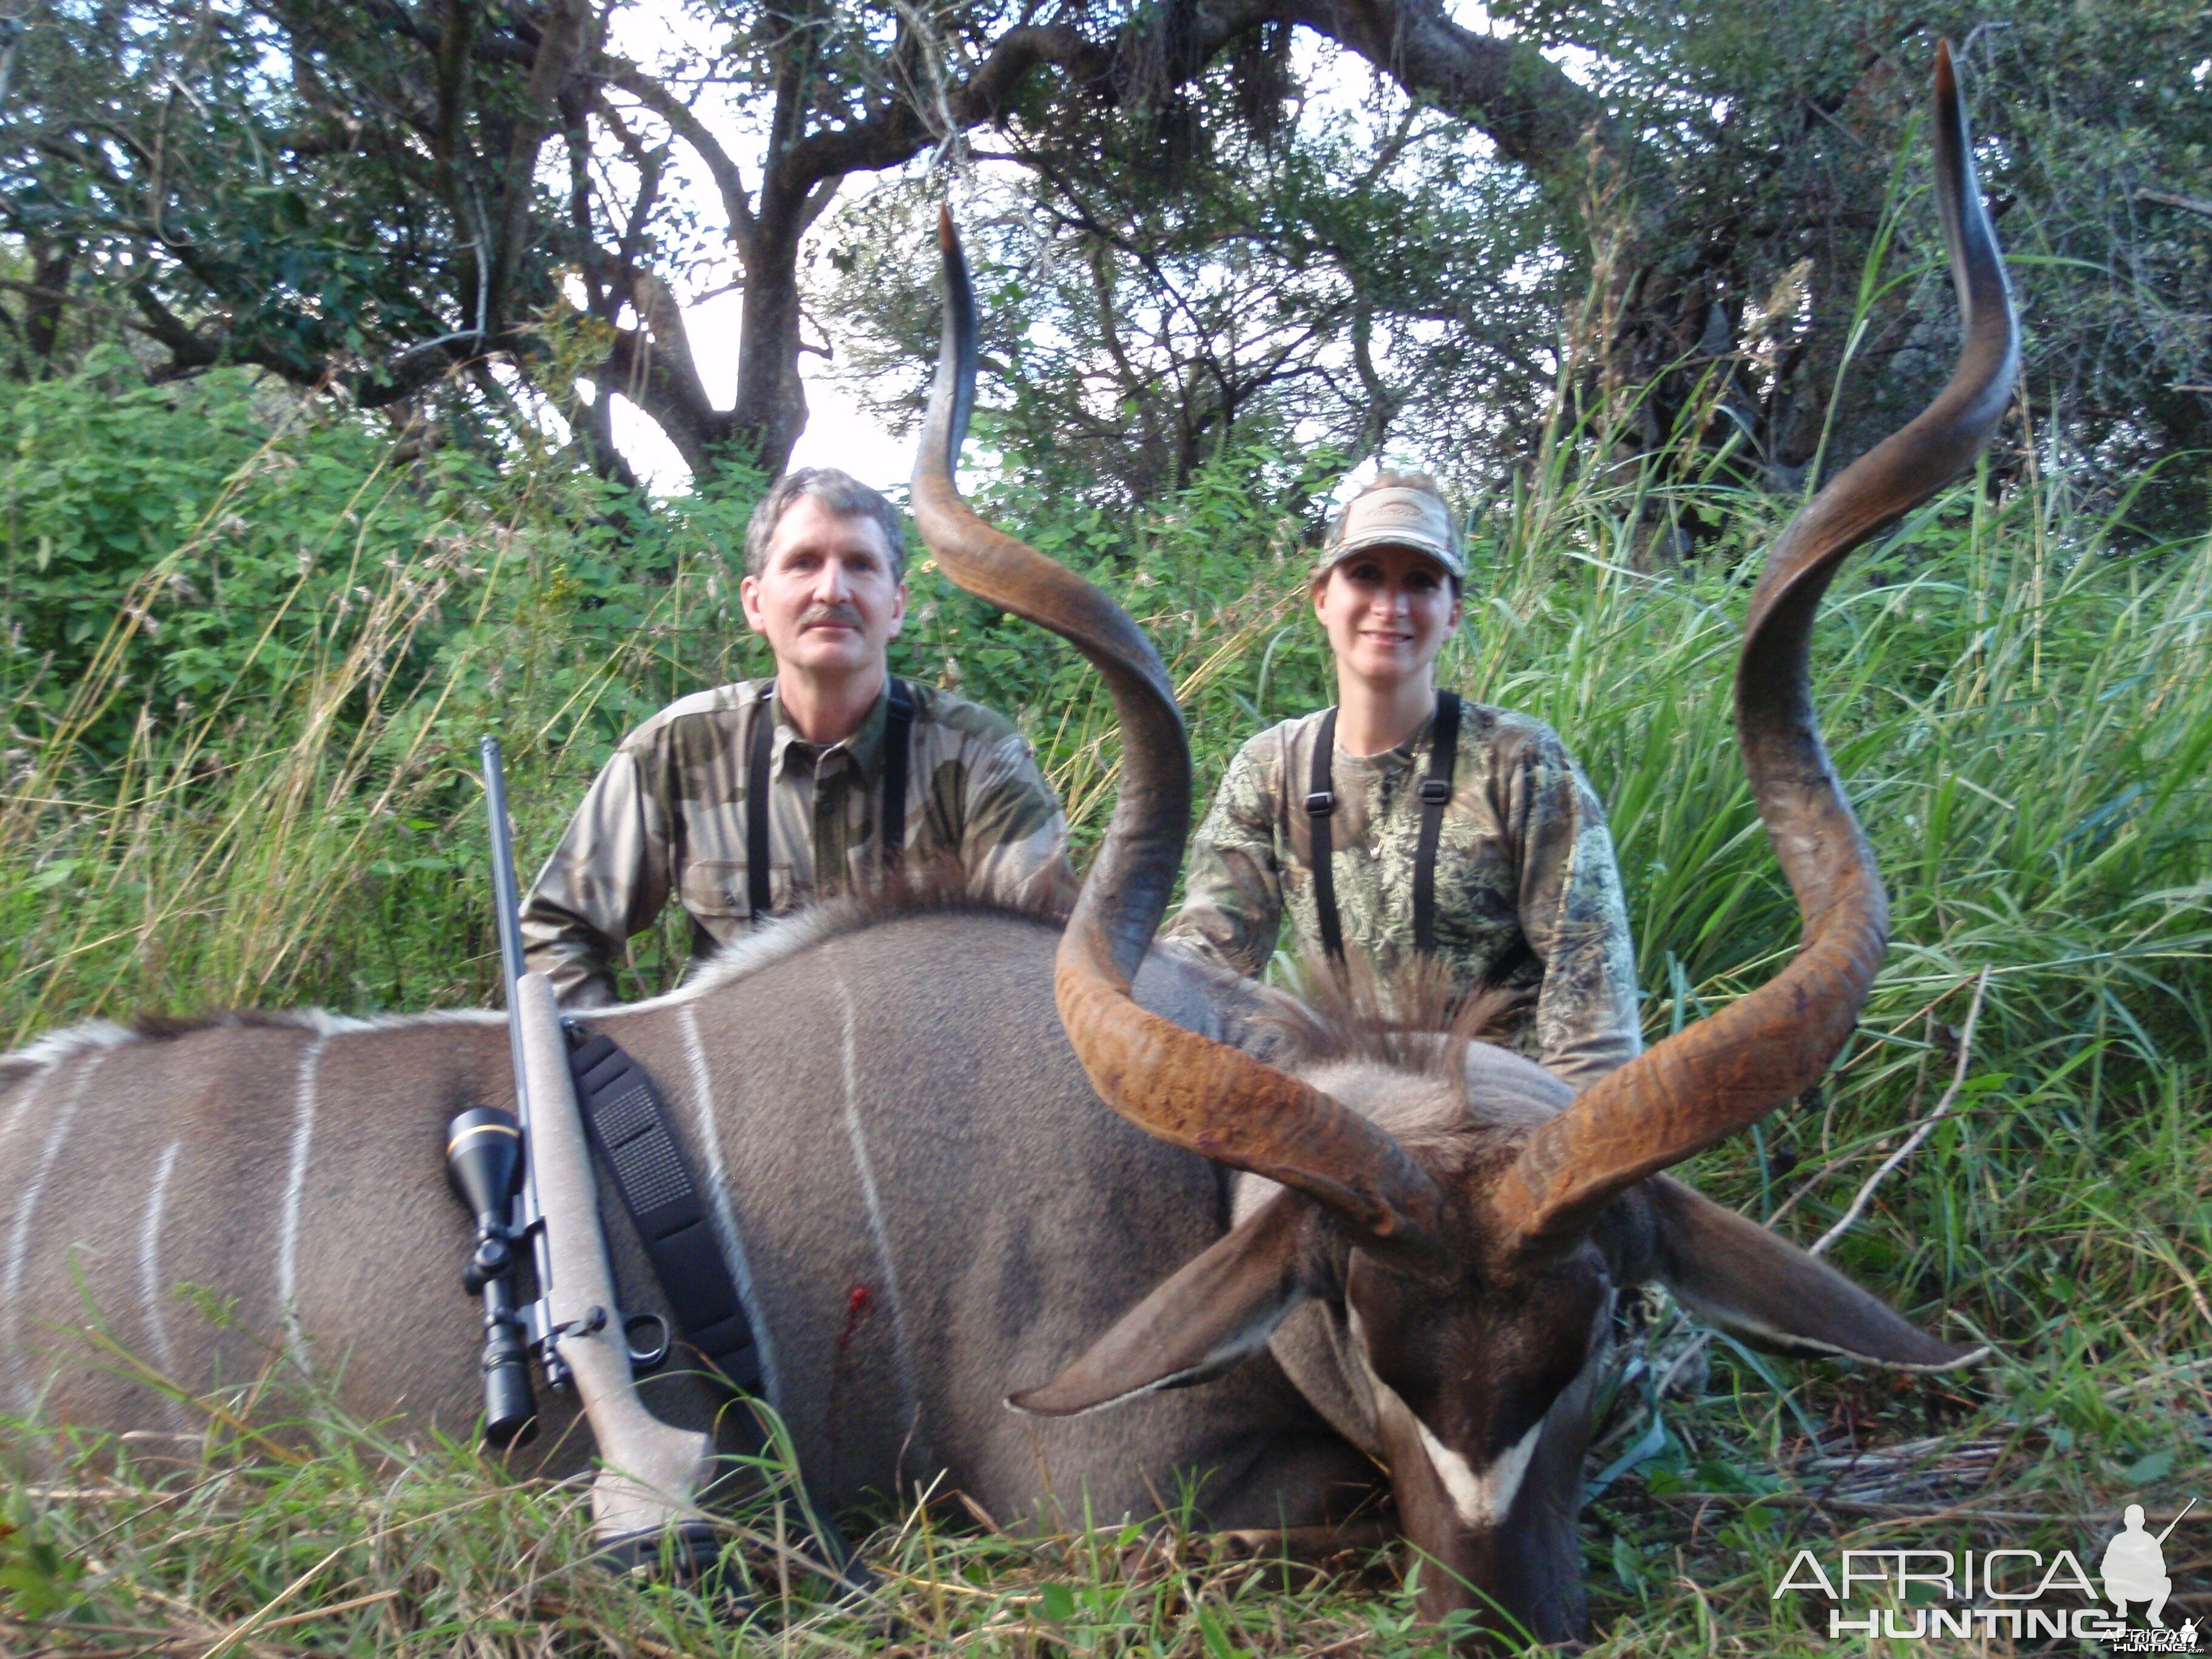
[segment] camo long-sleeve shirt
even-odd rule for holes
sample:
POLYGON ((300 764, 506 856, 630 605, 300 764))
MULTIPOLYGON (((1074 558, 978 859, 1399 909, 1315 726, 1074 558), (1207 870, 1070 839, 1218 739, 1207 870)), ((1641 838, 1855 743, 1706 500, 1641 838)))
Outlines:
MULTIPOLYGON (((1516 1045, 1567 1082, 1583 1088, 1640 1050, 1633 952, 1613 851, 1599 802, 1557 735, 1538 720, 1498 708, 1466 702, 1434 879, 1437 953, 1459 986, 1472 989, 1502 967, 1501 984, 1536 988, 1534 1012, 1516 1045)), ((1280 723, 1248 742, 1233 759, 1192 847, 1183 905, 1164 933, 1165 943, 1255 975, 1273 951, 1285 909, 1297 950, 1316 959, 1322 951, 1305 802, 1322 714, 1280 723)), ((1372 757, 1333 752, 1332 870, 1345 949, 1364 955, 1383 982, 1413 954, 1413 890, 1421 812, 1418 786, 1429 769, 1429 725, 1396 749, 1372 757)))
MULTIPOLYGON (((611 963, 623 940, 651 925, 672 895, 692 918, 695 957, 752 930, 745 815, 752 724, 767 710, 775 722, 770 759, 770 915, 845 891, 881 867, 881 796, 888 696, 880 697, 855 734, 836 744, 817 745, 802 738, 765 681, 732 684, 681 699, 629 734, 603 769, 521 907, 527 966, 548 975, 563 1006, 590 1008, 615 1000, 611 963)), ((1011 903, 1066 908, 1078 885, 1066 854, 1066 824, 1056 797, 1014 728, 999 714, 933 687, 915 684, 903 856, 915 868, 957 861, 972 891, 1011 903)))

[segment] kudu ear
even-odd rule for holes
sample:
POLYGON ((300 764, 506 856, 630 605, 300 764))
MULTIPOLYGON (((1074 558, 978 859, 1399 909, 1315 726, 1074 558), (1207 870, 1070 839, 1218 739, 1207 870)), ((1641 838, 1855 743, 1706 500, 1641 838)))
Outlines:
POLYGON ((1008 1396, 1007 1405, 1023 1413, 1051 1417, 1074 1415, 1153 1391, 1207 1382, 1258 1353, 1283 1319, 1310 1294, 1306 1268, 1310 1201, 1287 1191, 1268 1200, 1256 1212, 1164 1282, 1050 1383, 1008 1396))
POLYGON ((1695 1316, 1752 1346, 1800 1357, 1845 1357, 1904 1370, 1935 1371, 1969 1364, 1987 1353, 1986 1348, 1962 1349, 1930 1336, 1824 1262, 1747 1218, 1666 1176, 1648 1179, 1642 1188, 1653 1210, 1659 1278, 1695 1316))

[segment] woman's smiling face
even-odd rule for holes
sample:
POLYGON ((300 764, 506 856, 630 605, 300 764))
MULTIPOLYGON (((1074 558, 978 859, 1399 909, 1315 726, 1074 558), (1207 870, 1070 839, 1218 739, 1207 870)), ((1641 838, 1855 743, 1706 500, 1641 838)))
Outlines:
POLYGON ((1314 604, 1340 668, 1381 688, 1428 672, 1463 610, 1450 577, 1431 556, 1411 549, 1386 546, 1357 551, 1334 565, 1314 586, 1314 604))

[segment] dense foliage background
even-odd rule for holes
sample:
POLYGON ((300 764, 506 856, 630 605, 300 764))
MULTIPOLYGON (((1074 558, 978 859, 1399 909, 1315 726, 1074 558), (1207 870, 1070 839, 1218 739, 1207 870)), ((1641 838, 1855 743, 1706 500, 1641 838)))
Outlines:
MULTIPOLYGON (((599 11, 548 91, 535 80, 563 8, 106 4, 46 8, 0 35, 0 1042, 89 1016, 307 1001, 356 1012, 484 1003, 495 996, 475 740, 504 738, 526 863, 541 857, 620 732, 673 696, 763 666, 735 610, 732 550, 793 417, 773 349, 760 403, 703 406, 665 298, 719 270, 696 200, 650 181, 789 115, 785 171, 760 179, 740 263, 808 295, 844 370, 891 422, 908 417, 934 304, 916 252, 942 173, 819 200, 791 154, 864 132, 882 169, 975 128, 944 154, 988 283, 992 335, 974 492, 994 516, 1109 587, 1157 640, 1182 691, 1205 794, 1249 732, 1330 695, 1302 573, 1340 475, 1377 454, 1431 460, 1464 487, 1474 573, 1444 679, 1557 726, 1608 803, 1655 1037, 1756 985, 1793 946, 1798 926, 1740 778, 1727 688, 1756 561, 1812 480, 1893 423, 1942 369, 1953 327, 1912 124, 1933 30, 1960 39, 2031 337, 2022 395, 1984 465, 1855 560, 1821 623, 1818 693, 1833 748, 1892 887, 1895 942, 1858 1034, 1827 1084, 1693 1166, 1702 1185, 1804 1241, 1869 1200, 1833 1255, 1930 1325, 1996 1345, 1978 1372, 1908 1382, 1705 1347, 1662 1303, 1632 1333, 1584 1522, 1601 1653, 1824 1649, 1771 1589, 1799 1543, 2098 1548, 2123 1501, 2178 1510, 2212 1455, 2212 557, 2203 463, 2211 42, 2201 7, 1721 5, 1685 14, 1532 3, 1481 36, 1429 8, 1325 9, 1348 59, 1377 15, 1411 32, 1363 99, 1276 8, 699 11, 659 68, 617 57, 599 11), (683 439, 693 486, 659 499, 632 486, 605 420, 617 386, 683 439), (768 246, 769 195, 794 191, 819 263, 768 246), (984 101, 991 55, 1028 27, 1064 30, 984 101), (1526 69, 1536 44, 1570 46, 1579 79, 1526 69), (475 264, 514 214, 501 276, 475 264)), ((0 1629, 9 1644, 122 1652, 154 1639, 383 1652, 1069 1651, 1114 1654, 1429 1650, 1387 1560, 1289 1593, 1182 1540, 1132 1573, 1112 1533, 1011 1540, 950 1507, 893 1512, 872 1543, 902 1625, 836 1610, 762 1564, 754 1513, 732 1522, 733 1559, 763 1576, 747 1609, 611 1582, 581 1560, 573 1492, 500 1483, 465 1452, 398 1449, 319 1396, 179 1402, 208 1428, 178 1462, 125 1446, 54 1481, 12 1476, 0 1538, 0 1629), (246 1422, 290 1411, 318 1455, 273 1455, 246 1422)), ((915 548, 915 612, 893 665, 1008 710, 1039 751, 1087 848, 1103 827, 1118 746, 1092 676, 1057 643, 953 592, 915 548)), ((2212 1613, 2194 1520, 2168 1546, 2179 1613, 2212 1613)), ((635 942, 630 989, 672 983, 684 942, 673 927, 635 942)))
MULTIPOLYGON (((1948 1329, 1994 1337, 2001 1356, 1972 1380, 1907 1387, 1720 1352, 1709 1393, 1626 1394, 1598 1463, 1632 1463, 1589 1513, 1594 1587, 1623 1653, 1719 1601, 1761 1654, 1796 1641, 1766 1583, 1803 1529, 1993 1507, 2012 1520, 1945 1522, 1980 1543, 2077 1538, 2126 1496, 2159 1504, 2203 1466, 2212 1009, 2212 541, 2145 544, 2043 483, 1994 492, 1986 478, 1958 487, 1893 535, 1841 585, 1823 630, 1820 702, 1896 899, 1895 945, 1856 1041, 1827 1087, 1698 1165, 1703 1183, 1802 1238, 1832 1224, 1908 1125, 1951 1108, 1836 1251, 1850 1270, 1948 1329)), ((496 995, 473 742, 488 728, 507 739, 526 860, 540 856, 620 731, 678 691, 759 666, 731 608, 729 559, 747 491, 716 489, 650 514, 549 454, 440 455, 402 467, 358 421, 271 396, 237 373, 149 392, 109 359, 69 378, 0 391, 10 736, 0 823, 1 1006, 16 1038, 82 1014, 313 1000, 356 1012, 484 1002, 496 995)), ((1791 946, 1796 927, 1734 760, 1726 689, 1747 575, 1788 503, 1724 492, 1714 556, 1660 576, 1634 569, 1638 488, 1601 489, 1560 469, 1478 522, 1469 619, 1444 665, 1462 691, 1538 713, 1567 733, 1608 804, 1624 860, 1653 1036, 1755 984, 1791 946)), ((389 1556, 375 1434, 307 1401, 329 1457, 298 1468, 219 1432, 191 1464, 205 1543, 179 1552, 143 1519, 175 1500, 161 1460, 58 1508, 27 1496, 15 1615, 219 1633, 310 1566, 286 1541, 303 1507, 336 1535, 319 1600, 392 1590, 350 1629, 376 1651, 431 1651, 452 1637, 611 1644, 647 1618, 684 1652, 742 1640, 741 1626, 585 1575, 509 1581, 514 1553, 566 1520, 558 1493, 491 1491, 470 1462, 422 1463, 407 1553, 389 1556), (72 1577, 52 1543, 98 1535, 97 1575, 72 1577)), ((1138 520, 1002 482, 994 510, 1129 601, 1170 661, 1209 787, 1245 733, 1323 698, 1324 655, 1303 600, 1301 521, 1250 483, 1274 471, 1310 492, 1291 457, 1234 455, 1138 520)), ((1421 1649, 1396 1601, 1338 1579, 1288 1600, 1194 1550, 1164 1580, 1124 1577, 1109 1539, 1031 1550, 939 1522, 879 1540, 909 1621, 948 1577, 969 1588, 929 1616, 943 1642, 1068 1640, 1097 1652, 1224 1651, 1207 1635, 1283 1651, 1357 1637, 1381 1654, 1421 1649)), ((1090 841, 1102 828, 1116 749, 1091 675, 1058 646, 955 593, 918 561, 916 616, 896 664, 1016 713, 1090 841)), ((801 1585, 768 1612, 800 1646, 847 1652, 870 1628, 813 1605, 801 1585)), ((669 983, 682 949, 672 928, 634 951, 636 989, 669 983)), ((1644 1388, 1685 1353, 1685 1329, 1651 1329, 1644 1388)))

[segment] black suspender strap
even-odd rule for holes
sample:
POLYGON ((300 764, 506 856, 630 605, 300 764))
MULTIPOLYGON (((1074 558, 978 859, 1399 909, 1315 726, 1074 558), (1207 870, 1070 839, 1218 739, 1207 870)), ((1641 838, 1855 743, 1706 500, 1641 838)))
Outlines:
POLYGON ((1324 951, 1330 963, 1341 964, 1345 955, 1340 917, 1334 896, 1331 820, 1334 806, 1331 764, 1338 710, 1334 705, 1324 714, 1317 732, 1311 771, 1311 787, 1304 804, 1310 824, 1310 854, 1316 903, 1324 951))
POLYGON ((905 838, 905 822, 909 765, 910 733, 915 708, 910 689, 902 680, 893 678, 889 681, 888 711, 884 738, 884 774, 881 828, 885 869, 896 869, 902 861, 905 838))
POLYGON ((1429 773, 1419 786, 1422 815, 1418 842, 1413 901, 1413 917, 1415 948, 1421 954, 1433 954, 1437 947, 1435 931, 1435 880, 1443 817, 1453 793, 1453 779, 1461 714, 1460 699, 1447 690, 1439 693, 1432 723, 1429 773))
POLYGON ((769 915, 772 901, 770 878, 770 780, 774 723, 773 700, 775 690, 771 681, 756 703, 750 753, 746 801, 748 884, 751 919, 757 924, 769 915))
MULTIPOLYGON (((1432 722, 1429 771, 1419 787, 1422 819, 1418 841, 1413 902, 1414 947, 1424 955, 1435 952, 1435 878, 1443 817, 1453 795, 1453 781, 1461 714, 1461 701, 1453 692, 1440 691, 1432 722)), ((1340 918, 1334 897, 1331 818, 1334 807, 1332 763, 1338 708, 1333 706, 1325 713, 1316 733, 1309 791, 1304 805, 1310 824, 1310 852, 1316 903, 1324 951, 1333 963, 1342 963, 1344 951, 1340 918)))
MULTIPOLYGON (((755 722, 750 736, 746 794, 747 865, 749 898, 752 919, 757 923, 769 916, 773 901, 770 878, 770 801, 775 688, 771 683, 756 706, 755 722)), ((887 716, 884 738, 884 792, 880 822, 885 868, 896 868, 902 860, 911 742, 915 705, 910 687, 895 678, 889 681, 887 716)))

